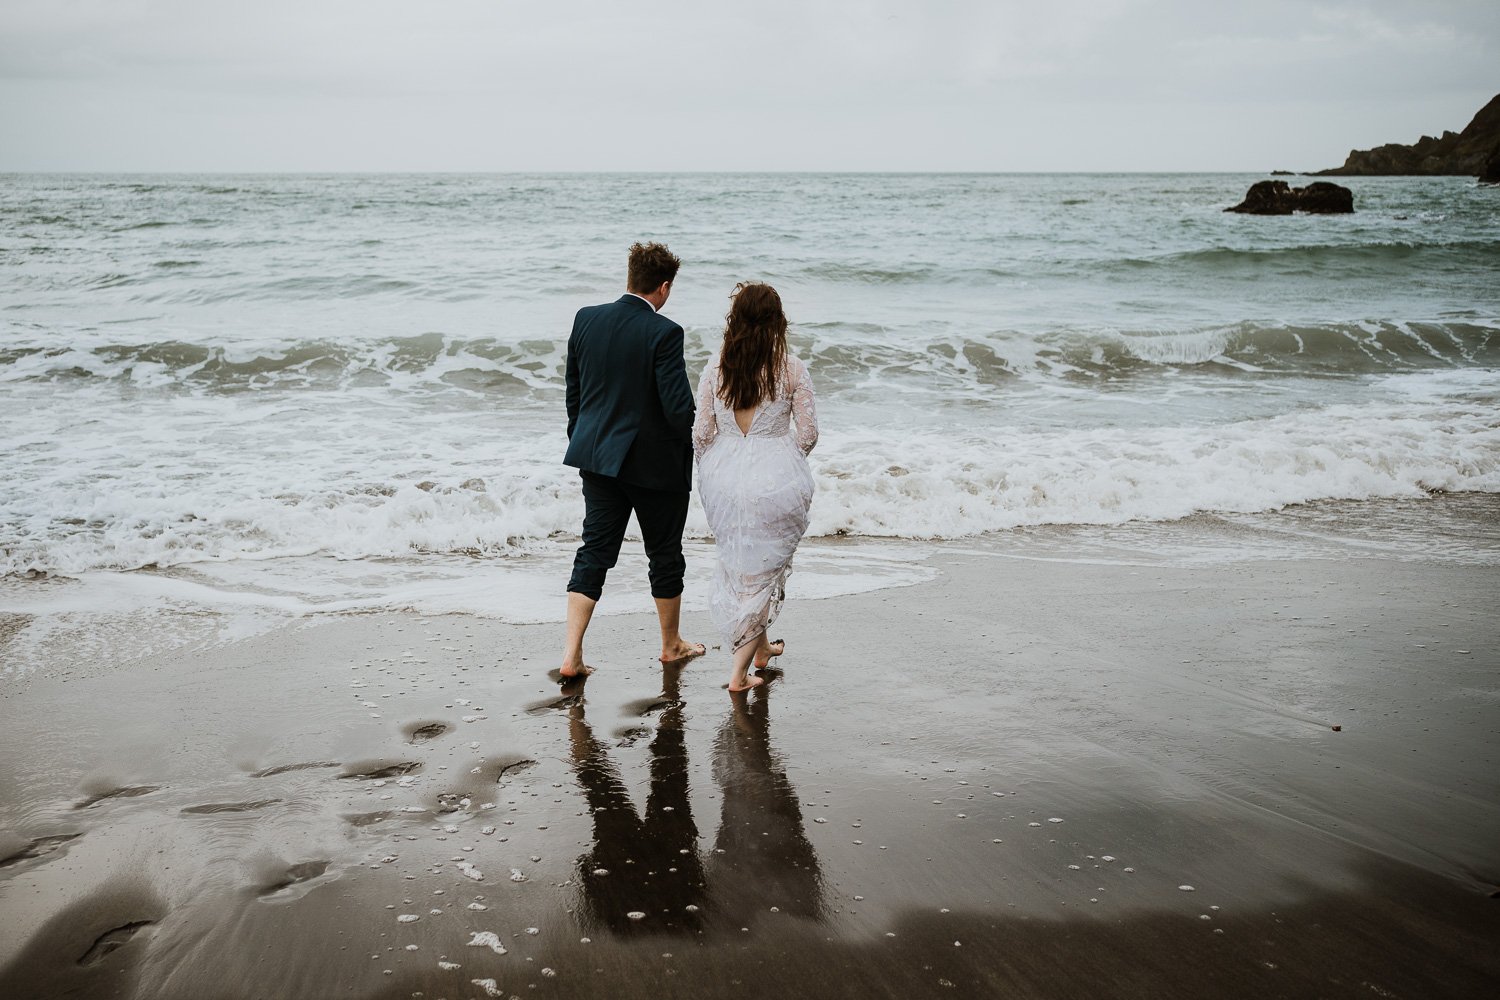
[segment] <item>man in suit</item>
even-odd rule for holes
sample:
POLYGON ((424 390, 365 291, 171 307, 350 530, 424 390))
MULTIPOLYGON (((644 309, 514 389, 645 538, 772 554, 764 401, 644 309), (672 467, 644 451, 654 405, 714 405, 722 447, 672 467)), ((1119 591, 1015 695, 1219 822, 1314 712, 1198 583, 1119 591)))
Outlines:
POLYGON ((661 630, 663 662, 673 662, 704 654, 705 646, 684 641, 678 630, 685 564, 681 546, 691 487, 694 399, 685 371, 683 327, 661 315, 681 262, 662 243, 636 244, 630 248, 626 294, 615 302, 581 309, 575 318, 566 357, 566 401, 569 443, 564 462, 579 469, 586 509, 580 545, 568 586, 567 629, 561 674, 565 680, 592 672, 583 659, 583 639, 609 570, 615 565, 631 512, 635 513, 649 561, 649 578, 661 630))

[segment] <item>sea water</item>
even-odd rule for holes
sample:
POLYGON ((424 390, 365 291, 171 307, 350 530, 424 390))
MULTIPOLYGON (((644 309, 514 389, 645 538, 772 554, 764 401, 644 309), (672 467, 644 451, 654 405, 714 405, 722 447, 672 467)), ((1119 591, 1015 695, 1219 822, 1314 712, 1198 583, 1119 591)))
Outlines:
MULTIPOLYGON (((1259 175, 573 175, 3 175, 0 188, 0 610, 23 615, 159 606, 278 615, 386 606, 555 619, 582 510, 575 471, 564 466, 564 347, 576 309, 619 296, 630 242, 664 240, 684 261, 665 313, 684 326, 690 380, 713 358, 735 282, 765 280, 778 287, 817 391, 823 438, 811 459, 818 490, 798 583, 815 595, 923 579, 912 558, 932 539, 1034 539, 1036 525, 1140 525, 1277 511, 1306 527, 1308 510, 1337 510, 1336 522, 1376 521, 1393 509, 1425 545, 1412 505, 1439 493, 1500 494, 1500 191, 1463 178, 1350 178, 1357 212, 1342 216, 1255 217, 1223 213, 1259 175), (825 538, 886 540, 819 547, 825 538)), ((712 560, 704 517, 695 503, 688 524, 693 573, 712 560)))

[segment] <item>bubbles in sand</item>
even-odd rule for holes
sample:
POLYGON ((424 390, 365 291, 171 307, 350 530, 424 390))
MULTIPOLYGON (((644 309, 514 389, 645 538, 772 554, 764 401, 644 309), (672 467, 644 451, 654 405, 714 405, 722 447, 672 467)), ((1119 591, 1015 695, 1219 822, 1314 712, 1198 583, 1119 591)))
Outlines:
POLYGON ((483 873, 471 863, 467 862, 459 862, 457 866, 460 872, 466 877, 478 881, 482 881, 484 877, 483 873))
POLYGON ((684 907, 686 912, 694 913, 699 912, 700 907, 695 904, 689 904, 684 907))
POLYGON ((1184 884, 1177 887, 1180 891, 1184 891, 1188 892, 1195 891, 1195 887, 1191 885, 1184 884))
POLYGON ((609 870, 601 867, 593 870, 592 874, 596 876, 606 876, 609 874, 609 870))
POLYGON ((536 927, 529 927, 525 929, 525 933, 531 936, 539 935, 540 929, 536 927))
POLYGON ((467 943, 467 947, 487 947, 497 955, 504 955, 508 952, 503 946, 497 934, 487 931, 472 932, 471 940, 467 943))
POLYGON ((1040 827, 1042 825, 1038 822, 1030 822, 1027 826, 1034 828, 1040 827))
POLYGON ((550 978, 555 978, 557 974, 556 970, 549 967, 545 967, 541 970, 541 974, 545 977, 550 978))
POLYGON ((513 882, 517 882, 517 883, 529 881, 529 879, 519 868, 511 868, 509 878, 513 882))
POLYGON ((437 963, 439 968, 445 971, 451 971, 459 969, 462 967, 460 963, 442 960, 437 963))
POLYGON ((492 835, 496 832, 496 828, 493 826, 485 826, 481 828, 481 834, 487 836, 492 835))
POLYGON ((474 911, 485 911, 489 908, 484 904, 477 902, 468 904, 467 909, 474 911))
POLYGON ((1105 855, 1100 859, 1106 862, 1113 862, 1117 859, 1113 856, 1105 855))
POLYGON ((402 914, 397 917, 398 922, 403 923, 411 923, 420 920, 420 915, 416 914, 402 914))
POLYGON ((629 920, 638 921, 645 919, 646 915, 643 911, 629 911, 626 915, 629 920))
POLYGON ((471 980, 472 984, 480 987, 488 997, 498 997, 503 996, 503 992, 498 986, 495 980, 487 978, 485 979, 475 979, 471 980))
POLYGON ((1052 817, 1047 820, 1048 823, 1057 824, 1063 823, 1065 821, 1059 817, 1052 817))

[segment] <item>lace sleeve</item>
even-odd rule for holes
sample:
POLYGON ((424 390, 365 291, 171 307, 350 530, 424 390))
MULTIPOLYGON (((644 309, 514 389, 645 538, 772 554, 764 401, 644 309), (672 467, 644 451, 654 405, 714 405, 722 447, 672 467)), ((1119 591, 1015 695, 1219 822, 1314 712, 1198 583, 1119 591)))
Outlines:
POLYGON ((716 370, 718 364, 711 358, 702 373, 698 389, 696 415, 692 435, 692 440, 695 456, 701 457, 713 443, 717 435, 717 420, 715 410, 715 394, 717 387, 716 370))
POLYGON ((795 437, 797 445, 804 455, 809 454, 817 444, 819 432, 816 410, 816 401, 810 377, 805 364, 799 359, 795 359, 793 366, 793 379, 791 403, 792 414, 795 424, 795 437))

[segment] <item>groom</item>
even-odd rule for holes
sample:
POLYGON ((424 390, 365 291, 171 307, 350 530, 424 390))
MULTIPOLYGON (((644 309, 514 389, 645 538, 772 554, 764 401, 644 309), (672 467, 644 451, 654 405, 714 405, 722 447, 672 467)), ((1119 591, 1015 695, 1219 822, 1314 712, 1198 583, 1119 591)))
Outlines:
POLYGON ((565 681, 593 672, 583 661, 583 639, 609 569, 615 565, 630 515, 635 512, 649 562, 649 578, 661 629, 663 663, 703 655, 705 646, 685 642, 678 631, 685 564, 681 545, 691 486, 694 401, 685 370, 683 327, 661 315, 681 262, 662 243, 636 244, 630 248, 626 294, 613 303, 583 308, 577 314, 568 343, 566 365, 567 450, 564 463, 579 469, 585 506, 582 538, 568 586, 567 627, 561 674, 565 681))

